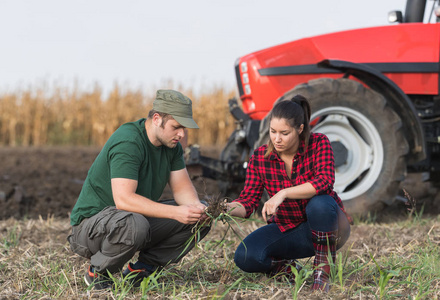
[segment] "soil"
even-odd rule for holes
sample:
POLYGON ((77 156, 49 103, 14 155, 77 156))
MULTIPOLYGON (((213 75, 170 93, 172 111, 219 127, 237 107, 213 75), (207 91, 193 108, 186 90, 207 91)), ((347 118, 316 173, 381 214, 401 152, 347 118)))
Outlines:
MULTIPOLYGON (((0 204, 2 208, 0 212, 0 220, 12 217, 17 218, 35 218, 52 216, 57 217, 67 217, 72 209, 80 192, 88 170, 101 149, 96 147, 42 147, 38 148, 26 147, 0 147, 0 204)), ((204 195, 215 195, 217 191, 217 184, 209 179, 198 178, 193 180, 195 186, 202 199, 204 195)), ((216 149, 208 149, 203 155, 217 155, 216 149)), ((163 198, 172 198, 168 187, 164 191, 163 198)))
MULTIPOLYGON (((2 208, 0 212, 0 219, 15 218, 35 218, 52 216, 59 217, 67 217, 73 207, 80 192, 88 170, 101 148, 95 147, 44 147, 38 148, 2 147, 0 151, 0 204, 2 208)), ((409 175, 402 185, 417 201, 418 208, 424 205, 424 213, 439 214, 440 196, 437 189, 433 188, 430 183, 422 181, 422 174, 409 175)), ((192 180, 201 198, 208 195, 212 197, 218 195, 217 183, 212 180, 198 177, 192 180)), ((382 211, 381 218, 386 219, 388 215, 400 215, 406 213, 407 207, 402 201, 396 201, 393 205, 382 211)), ((219 148, 204 147, 202 155, 218 158, 219 148)), ((171 198, 171 192, 167 188, 164 193, 163 198, 171 198)), ((189 175, 194 175, 191 170, 189 175)))

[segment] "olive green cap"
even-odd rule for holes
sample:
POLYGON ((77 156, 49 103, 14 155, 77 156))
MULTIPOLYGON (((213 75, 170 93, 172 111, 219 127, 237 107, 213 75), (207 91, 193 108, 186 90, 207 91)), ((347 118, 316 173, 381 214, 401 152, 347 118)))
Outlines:
POLYGON ((199 128, 193 119, 192 108, 192 101, 181 93, 177 91, 173 90, 157 90, 156 98, 153 103, 153 110, 164 113, 170 114, 178 123, 187 128, 199 128))

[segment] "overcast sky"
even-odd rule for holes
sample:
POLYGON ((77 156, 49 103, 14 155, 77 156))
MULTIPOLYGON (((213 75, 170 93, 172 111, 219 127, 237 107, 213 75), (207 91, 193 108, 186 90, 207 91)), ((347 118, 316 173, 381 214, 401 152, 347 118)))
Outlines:
POLYGON ((267 47, 301 38, 335 31, 387 24, 387 13, 392 10, 405 10, 406 0, 318 0, 314 1, 284 0, 224 0, 218 1, 146 0, 142 1, 86 0, 67 1, 59 0, 0 0, 0 35, 1 39, 0 72, 0 91, 12 91, 30 86, 37 86, 43 83, 69 87, 76 79, 80 87, 89 90, 96 82, 106 91, 110 90, 116 82, 125 87, 146 89, 159 88, 168 80, 195 90, 217 86, 235 88, 234 62, 238 57, 267 47))

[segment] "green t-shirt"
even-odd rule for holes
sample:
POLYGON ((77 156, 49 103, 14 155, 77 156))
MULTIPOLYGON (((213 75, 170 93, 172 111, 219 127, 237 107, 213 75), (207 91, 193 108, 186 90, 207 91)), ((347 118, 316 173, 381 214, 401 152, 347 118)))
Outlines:
POLYGON ((80 194, 71 214, 71 225, 77 225, 85 218, 91 217, 106 207, 115 205, 111 188, 111 178, 125 178, 139 181, 136 193, 155 201, 159 199, 169 179, 171 171, 179 170, 185 167, 182 147, 179 142, 175 148, 170 148, 165 146, 155 147, 148 138, 145 127, 145 119, 141 119, 135 122, 126 123, 116 130, 106 143, 89 170, 80 194))

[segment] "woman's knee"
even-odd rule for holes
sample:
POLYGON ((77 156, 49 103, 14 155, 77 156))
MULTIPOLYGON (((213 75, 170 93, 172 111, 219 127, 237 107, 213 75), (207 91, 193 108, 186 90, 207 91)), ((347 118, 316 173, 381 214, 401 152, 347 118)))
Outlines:
POLYGON ((339 208, 335 200, 331 196, 325 195, 319 195, 311 198, 306 208, 306 212, 308 221, 311 228, 315 230, 326 231, 331 231, 337 229, 338 225, 338 212, 339 208))
POLYGON ((263 265, 259 258, 262 255, 258 252, 254 252, 240 244, 235 253, 234 260, 234 261, 238 268, 239 268, 243 271, 251 273, 254 272, 261 272, 265 271, 263 267, 263 265))
POLYGON ((307 214, 311 214, 319 216, 324 216, 330 214, 328 213, 337 215, 337 204, 335 200, 330 196, 326 195, 319 195, 312 198, 311 198, 306 207, 306 212, 307 214))
POLYGON ((350 228, 350 224, 347 217, 344 212, 340 211, 339 213, 338 232, 339 239, 337 247, 337 249, 341 248, 346 242, 349 238, 351 229, 350 228))
POLYGON ((252 258, 251 257, 247 255, 246 250, 239 246, 235 253, 234 260, 235 263, 237 267, 246 272, 252 272, 250 268, 249 267, 252 262, 251 263, 252 258))

